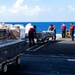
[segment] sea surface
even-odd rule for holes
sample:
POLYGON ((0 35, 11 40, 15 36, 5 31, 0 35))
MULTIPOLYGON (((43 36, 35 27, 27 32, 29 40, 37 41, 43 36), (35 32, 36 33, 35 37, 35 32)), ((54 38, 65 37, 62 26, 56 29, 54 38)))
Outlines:
MULTIPOLYGON (((6 24, 14 24, 12 25, 17 24, 23 24, 21 25, 26 26, 26 24, 31 23, 32 25, 36 25, 37 28, 36 29, 37 32, 40 32, 48 30, 48 28, 51 24, 55 25, 56 29, 56 33, 59 34, 61 34, 61 27, 62 23, 65 23, 68 31, 70 27, 70 22, 3 22, 6 24)), ((75 22, 73 22, 74 24, 75 26, 75 22)))

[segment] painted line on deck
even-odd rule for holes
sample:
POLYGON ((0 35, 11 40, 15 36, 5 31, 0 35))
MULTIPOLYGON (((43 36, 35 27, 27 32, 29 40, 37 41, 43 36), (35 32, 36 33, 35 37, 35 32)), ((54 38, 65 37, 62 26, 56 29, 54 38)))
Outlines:
POLYGON ((25 50, 27 51, 31 51, 31 49, 39 45, 36 45, 31 47, 27 49, 25 50))
MULTIPOLYGON (((33 46, 25 50, 27 51, 36 51, 41 48, 45 46, 50 43, 53 43, 51 42, 53 41, 49 42, 45 44, 38 47, 37 47, 38 45, 33 46), (36 49, 30 50, 33 48, 34 48, 36 49), (35 48, 36 46, 37 48, 35 48)), ((62 37, 57 37, 56 40, 60 38, 62 37)))
MULTIPOLYGON (((34 51, 36 51, 41 48, 45 46, 50 43, 53 43, 51 42, 53 41, 49 42, 33 50, 34 51)), ((57 37, 59 38, 55 38, 58 39, 62 37, 57 37)))
POLYGON ((75 59, 67 59, 67 61, 74 61, 75 63, 75 59))
POLYGON ((48 43, 45 44, 33 50, 34 51, 36 51, 41 48, 47 45, 48 43))

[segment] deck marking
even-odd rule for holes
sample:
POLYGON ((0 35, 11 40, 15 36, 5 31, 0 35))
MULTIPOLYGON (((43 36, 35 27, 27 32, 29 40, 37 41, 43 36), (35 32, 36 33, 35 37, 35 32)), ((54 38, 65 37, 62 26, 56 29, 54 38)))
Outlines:
MULTIPOLYGON (((31 49, 37 46, 39 45, 37 45, 33 46, 25 50, 28 51, 36 51, 41 48, 48 44, 49 43, 51 43, 53 41, 49 42, 36 48, 32 50, 31 49)), ((58 39, 62 37, 57 37, 59 38, 55 38, 58 39)))
POLYGON ((36 45, 31 47, 27 49, 25 50, 28 51, 29 51, 33 48, 39 45, 36 45))
POLYGON ((67 61, 75 61, 75 59, 67 59, 67 61))
MULTIPOLYGON (((47 44, 52 42, 53 41, 49 42, 33 50, 34 51, 36 51, 41 48, 47 45, 47 44)), ((61 36, 57 38, 56 39, 62 38, 61 37, 61 36)))
POLYGON ((34 51, 36 51, 41 48, 48 44, 48 43, 45 44, 33 50, 34 51))

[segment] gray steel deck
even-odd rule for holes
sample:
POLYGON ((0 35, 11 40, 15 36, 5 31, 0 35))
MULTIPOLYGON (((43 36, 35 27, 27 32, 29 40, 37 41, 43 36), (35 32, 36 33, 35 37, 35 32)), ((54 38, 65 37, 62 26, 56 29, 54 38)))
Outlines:
MULTIPOLYGON (((21 61, 22 61, 20 66, 18 68, 14 65, 16 64, 13 64, 9 66, 9 70, 8 71, 5 75, 7 74, 8 75, 75 75, 75 41, 71 41, 71 38, 61 38, 56 41, 54 42, 49 42, 44 44, 38 45, 37 45, 34 47, 27 49, 27 50, 23 56, 21 57, 21 61)), ((0 74, 2 74, 1 72, 0 74)))

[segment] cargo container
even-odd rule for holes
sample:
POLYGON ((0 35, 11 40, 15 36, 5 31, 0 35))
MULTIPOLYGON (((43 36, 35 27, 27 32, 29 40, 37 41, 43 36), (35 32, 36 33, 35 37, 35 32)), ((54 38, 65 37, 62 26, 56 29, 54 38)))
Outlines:
POLYGON ((48 42, 51 37, 55 42, 56 38, 56 35, 54 31, 44 31, 37 33, 37 43, 41 43, 40 42, 44 43, 47 39, 48 42))
POLYGON ((24 40, 8 40, 6 41, 0 41, 0 71, 5 72, 7 72, 8 68, 8 65, 13 64, 11 63, 16 62, 17 65, 21 64, 20 63, 20 55, 22 55, 25 51, 27 49, 27 45, 28 46, 26 41, 24 40))

